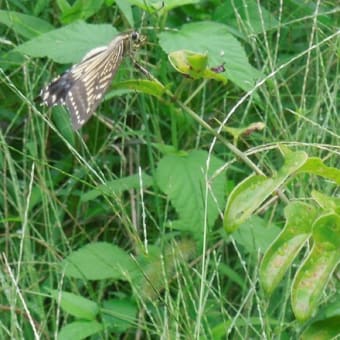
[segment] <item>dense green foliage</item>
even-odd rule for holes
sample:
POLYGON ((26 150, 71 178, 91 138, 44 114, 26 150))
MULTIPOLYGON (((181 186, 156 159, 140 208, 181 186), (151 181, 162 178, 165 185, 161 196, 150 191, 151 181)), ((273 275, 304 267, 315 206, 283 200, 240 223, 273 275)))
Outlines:
POLYGON ((340 258, 340 201, 338 197, 340 181, 339 113, 340 53, 339 9, 334 1, 308 2, 289 0, 264 2, 237 0, 217 1, 76 0, 0 1, 0 163, 1 167, 0 198, 1 265, 0 280, 0 338, 18 338, 101 339, 123 338, 208 339, 312 338, 329 339, 340 334, 339 262, 340 258), (68 110, 59 106, 50 109, 40 105, 38 95, 43 86, 82 58, 89 49, 107 44, 116 34, 133 28, 147 36, 147 43, 131 56, 143 67, 134 66, 131 57, 126 57, 96 114, 78 132, 72 131, 68 110))

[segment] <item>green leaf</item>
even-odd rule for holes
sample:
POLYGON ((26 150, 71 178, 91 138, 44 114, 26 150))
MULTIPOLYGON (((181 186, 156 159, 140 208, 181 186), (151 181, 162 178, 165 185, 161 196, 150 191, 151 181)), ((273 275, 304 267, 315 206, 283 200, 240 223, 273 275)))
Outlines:
POLYGON ((180 50, 190 50, 197 53, 208 53, 208 65, 210 69, 222 65, 225 67, 225 72, 218 74, 232 81, 242 89, 247 90, 251 89, 261 74, 254 68, 250 64, 243 48, 237 39, 232 36, 228 31, 228 27, 222 24, 207 21, 184 24, 179 31, 175 32, 171 31, 163 32, 159 34, 159 42, 164 51, 169 54, 172 52, 180 50))
POLYGON ((59 333, 57 339, 60 340, 79 340, 84 339, 90 336, 100 332, 103 330, 103 325, 99 323, 96 321, 77 321, 70 323, 63 327, 59 333))
POLYGON ((110 88, 112 90, 104 97, 107 99, 112 97, 118 90, 122 90, 124 91, 119 93, 130 93, 139 92, 154 96, 159 98, 163 95, 165 91, 165 87, 161 84, 155 81, 148 80, 142 79, 138 79, 136 80, 130 80, 124 81, 114 82, 110 88))
POLYGON ((299 339, 302 340, 324 340, 337 339, 340 333, 340 316, 334 317, 318 321, 311 324, 308 328, 304 330, 299 339))
POLYGON ((260 277, 261 283, 266 293, 271 294, 285 275, 288 269, 306 241, 311 236, 312 226, 316 217, 316 210, 310 205, 299 202, 292 202, 285 209, 285 213, 286 223, 284 228, 265 254, 262 261, 260 269, 260 277))
POLYGON ((39 18, 32 16, 12 11, 0 10, 0 23, 4 24, 15 31, 17 34, 29 39, 52 30, 55 28, 52 25, 45 21, 39 18))
POLYGON ((264 221, 264 220, 257 216, 253 216, 239 227, 233 235, 236 242, 244 247, 246 252, 253 253, 258 253, 259 250, 263 252, 265 251, 277 236, 281 230, 275 226, 268 226, 268 222, 264 221))
POLYGON ((229 196, 224 215, 224 227, 228 233, 234 232, 240 224, 247 220, 262 203, 276 190, 286 182, 288 178, 300 168, 307 161, 307 154, 304 152, 290 152, 286 154, 285 162, 281 169, 278 171, 277 175, 270 178, 264 176, 254 175, 250 176, 236 186, 229 196))
POLYGON ((328 211, 333 211, 339 214, 340 214, 340 197, 331 197, 320 192, 314 190, 313 192, 312 190, 312 195, 313 199, 317 202, 322 209, 328 211))
POLYGON ((340 216, 334 213, 328 213, 318 218, 315 222, 313 228, 312 236, 314 240, 313 248, 308 256, 297 272, 292 285, 291 298, 293 311, 297 319, 302 321, 310 318, 318 306, 318 302, 321 297, 323 290, 340 260, 340 216))
POLYGON ((111 197, 115 197, 120 194, 124 191, 132 189, 140 189, 141 183, 144 189, 145 188, 152 185, 153 181, 151 177, 143 173, 142 172, 141 179, 138 174, 129 176, 108 182, 104 184, 97 186, 97 188, 93 190, 89 191, 81 196, 81 200, 83 202, 92 200, 100 195, 107 195, 111 197))
POLYGON ((298 173, 309 173, 324 177, 325 178, 333 181, 338 185, 340 185, 340 169, 335 168, 326 166, 323 161, 319 158, 315 157, 310 157, 307 161, 297 172, 298 173))
POLYGON ((138 310, 136 303, 127 298, 125 299, 112 299, 104 301, 103 306, 103 321, 107 326, 107 328, 113 329, 114 332, 119 332, 119 333, 123 332, 136 325, 137 322, 136 317, 138 310))
POLYGON ((76 0, 72 6, 68 6, 64 3, 59 7, 62 13, 60 18, 62 23, 69 23, 73 22, 77 20, 86 19, 90 17, 99 11, 103 4, 105 0, 76 0))
MULTIPOLYGON (((125 0, 116 0, 116 3, 118 7, 123 14, 126 19, 131 27, 135 27, 134 22, 132 10, 131 5, 125 0)), ((107 2, 106 4, 108 5, 107 2)))
POLYGON ((80 21, 41 35, 19 46, 14 50, 33 57, 47 57, 59 63, 75 63, 80 61, 88 51, 96 47, 108 44, 114 37, 117 33, 116 29, 110 25, 105 24, 97 25, 93 25, 80 21))
POLYGON ((169 0, 165 1, 157 0, 128 0, 131 4, 135 5, 150 13, 168 11, 174 8, 190 4, 200 3, 200 0, 169 0))
POLYGON ((216 219, 224 201, 224 192, 226 181, 224 175, 219 175, 211 181, 211 177, 216 170, 223 166, 223 162, 212 155, 208 175, 209 183, 206 183, 206 178, 205 176, 208 153, 204 151, 193 151, 185 155, 166 155, 159 163, 156 172, 157 183, 163 192, 167 194, 172 204, 176 210, 179 216, 179 220, 171 223, 171 226, 176 229, 189 230, 200 238, 204 223, 205 200, 204 196, 206 185, 209 185, 209 191, 207 204, 208 220, 208 227, 212 226, 216 219))
POLYGON ((63 271, 66 276, 90 280, 100 280, 109 278, 116 280, 120 279, 125 281, 127 277, 126 274, 135 269, 135 264, 127 253, 117 246, 103 242, 98 242, 87 245, 72 253, 62 261, 63 271))
POLYGON ((54 299, 59 303, 61 307, 65 312, 70 314, 79 319, 91 320, 95 319, 99 311, 98 305, 94 302, 81 296, 69 292, 53 290, 52 289, 51 293, 54 299))
POLYGON ((68 2, 67 0, 56 0, 57 6, 58 4, 59 10, 62 12, 66 12, 64 11, 70 10, 71 6, 68 2))

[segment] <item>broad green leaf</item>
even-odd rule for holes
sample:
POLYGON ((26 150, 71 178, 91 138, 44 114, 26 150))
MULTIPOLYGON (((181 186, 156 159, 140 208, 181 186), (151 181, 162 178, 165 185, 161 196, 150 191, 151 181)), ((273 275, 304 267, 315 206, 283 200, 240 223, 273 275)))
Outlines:
POLYGON ((213 71, 207 67, 208 59, 207 54, 197 53, 186 50, 180 50, 172 52, 168 55, 169 60, 173 67, 179 72, 189 76, 194 79, 198 79, 202 78, 209 79, 213 79, 221 81, 225 84, 227 80, 225 76, 220 74, 213 71))
POLYGON ((176 229, 189 230, 199 237, 201 236, 201 232, 204 224, 205 209, 207 209, 208 219, 208 227, 212 226, 216 219, 224 201, 224 192, 226 181, 223 174, 211 180, 212 174, 224 164, 221 160, 211 155, 211 160, 207 178, 209 182, 207 184, 205 176, 208 153, 204 151, 193 151, 184 156, 176 155, 167 155, 159 162, 156 174, 157 182, 162 191, 167 194, 171 203, 178 213, 179 221, 172 221, 171 226, 176 229), (209 185, 209 192, 208 196, 207 207, 205 207, 205 195, 206 185, 209 185))
POLYGON ((0 23, 5 25, 10 28, 18 34, 25 38, 29 39, 52 30, 55 28, 52 25, 45 21, 39 18, 32 16, 12 11, 0 10, 0 23))
POLYGON ((168 11, 174 8, 190 4, 200 3, 200 0, 169 0, 165 1, 157 0, 128 0, 131 4, 135 5, 150 13, 168 11))
POLYGON ((68 6, 63 3, 60 8, 62 12, 60 18, 62 23, 70 23, 79 20, 86 19, 90 17, 99 11, 103 4, 104 0, 77 0, 71 5, 73 6, 68 6))
POLYGON ((310 157, 307 161, 297 172, 298 173, 309 173, 324 177, 325 178, 333 181, 338 185, 340 185, 340 169, 335 168, 326 166, 323 161, 319 158, 315 157, 310 157))
POLYGON ((310 318, 317 308, 323 291, 327 283, 340 260, 340 216, 334 213, 328 213, 318 218, 314 223, 312 235, 314 242, 311 252, 301 266, 296 274, 292 285, 291 294, 292 305, 293 311, 297 319, 302 321, 310 318))
POLYGON ((135 326, 137 322, 136 317, 138 310, 136 303, 126 298, 124 299, 112 299, 104 301, 103 306, 103 322, 108 326, 106 327, 112 329, 116 332, 120 333, 125 331, 130 328, 135 326))
POLYGON ((261 76, 260 72, 251 66, 243 48, 237 39, 232 36, 228 31, 228 27, 222 24, 207 21, 184 24, 181 29, 177 31, 167 31, 159 34, 159 42, 164 51, 169 54, 172 52, 180 50, 190 50, 197 53, 207 53, 208 57, 208 68, 215 68, 224 64, 225 72, 218 74, 232 81, 244 90, 250 90, 254 85, 256 80, 261 76))
POLYGON ((275 176, 271 177, 271 178, 263 176, 255 175, 250 176, 235 187, 228 199, 224 215, 224 227, 226 231, 230 233, 235 231, 239 226, 242 223, 247 220, 262 203, 287 181, 289 177, 299 169, 307 160, 307 154, 304 152, 288 152, 285 157, 285 163, 275 176))
POLYGON ((103 325, 96 321, 76 321, 71 323, 70 323, 63 327, 59 333, 57 339, 60 340, 81 340, 89 337, 90 336, 100 332, 103 331, 103 325))
POLYGON ((122 280, 126 280, 128 273, 135 269, 135 264, 127 253, 122 249, 115 245, 104 242, 98 242, 96 243, 89 244, 72 253, 63 260, 62 264, 64 272, 66 276, 90 280, 100 280, 109 278, 113 280, 121 279, 122 280))
POLYGON ((90 320, 94 320, 99 312, 99 308, 97 304, 91 300, 75 294, 69 292, 53 290, 52 289, 51 293, 56 302, 60 303, 60 307, 67 313, 72 315, 77 318, 81 319, 90 320))
POLYGON ((14 50, 33 57, 47 57, 59 63, 75 63, 80 61, 88 51, 96 47, 106 45, 112 40, 117 33, 116 29, 110 25, 105 24, 97 25, 93 25, 80 21, 69 25, 49 32, 41 35, 19 46, 14 50))
POLYGON ((306 241, 311 236, 312 226, 316 217, 316 211, 313 206, 299 202, 292 202, 285 209, 285 214, 286 222, 284 228, 266 252, 263 258, 260 269, 260 277, 261 283, 265 291, 270 295, 285 275, 288 269, 306 241))
POLYGON ((141 179, 138 174, 129 176, 108 182, 104 184, 97 186, 97 188, 89 191, 81 196, 81 201, 85 202, 94 199, 100 195, 106 195, 114 197, 120 194, 124 191, 132 189, 140 189, 141 183, 144 188, 152 185, 153 181, 151 177, 143 173, 142 172, 141 179))

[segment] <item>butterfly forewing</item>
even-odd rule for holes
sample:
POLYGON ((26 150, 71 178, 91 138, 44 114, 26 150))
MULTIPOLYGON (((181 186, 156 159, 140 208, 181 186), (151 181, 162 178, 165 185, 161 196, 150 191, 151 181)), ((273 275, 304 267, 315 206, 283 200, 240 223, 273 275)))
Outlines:
POLYGON ((71 114, 73 128, 78 129, 88 120, 99 104, 104 94, 109 86, 119 67, 125 54, 132 48, 131 43, 138 44, 144 40, 144 38, 140 38, 138 33, 134 32, 119 35, 106 47, 100 47, 88 52, 80 63, 75 65, 69 70, 59 77, 54 80, 42 90, 40 95, 44 104, 51 106, 59 104, 67 106, 71 114))

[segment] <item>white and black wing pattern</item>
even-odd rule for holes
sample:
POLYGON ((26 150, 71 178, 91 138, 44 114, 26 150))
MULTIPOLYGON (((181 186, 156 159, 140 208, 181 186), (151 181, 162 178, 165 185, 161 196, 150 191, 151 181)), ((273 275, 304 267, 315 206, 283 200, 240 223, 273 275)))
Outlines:
POLYGON ((44 104, 49 106, 58 105, 65 105, 69 110, 71 114, 73 128, 77 130, 89 119, 98 106, 117 71, 125 54, 133 47, 132 43, 138 46, 141 41, 139 34, 134 32, 119 35, 107 46, 94 49, 87 53, 80 63, 75 65, 42 89, 40 95, 44 104))

